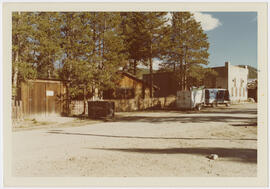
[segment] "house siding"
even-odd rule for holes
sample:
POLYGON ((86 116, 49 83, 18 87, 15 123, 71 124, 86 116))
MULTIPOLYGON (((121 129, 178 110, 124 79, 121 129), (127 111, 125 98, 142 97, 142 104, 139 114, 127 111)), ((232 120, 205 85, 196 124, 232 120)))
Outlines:
MULTIPOLYGON (((126 98, 126 97, 125 94, 123 98, 115 98, 118 99, 133 99, 148 98, 150 97, 149 87, 141 80, 132 76, 129 74, 123 73, 120 80, 118 81, 116 90, 119 89, 133 89, 134 91, 134 96, 132 96, 132 98, 130 96, 126 98)), ((115 90, 110 90, 110 92, 106 91, 104 97, 104 99, 116 99, 110 94, 115 93, 115 90)))
POLYGON ((234 93, 231 93, 230 96, 232 101, 243 101, 247 100, 247 93, 248 95, 247 89, 248 71, 248 69, 247 68, 243 68, 236 66, 230 65, 230 63, 227 63, 228 71, 229 74, 228 79, 228 89, 230 89, 230 91, 234 91, 234 93))
POLYGON ((60 115, 65 111, 64 96, 66 92, 66 88, 63 83, 64 82, 59 81, 47 80, 29 80, 29 81, 21 83, 21 92, 22 108, 23 112, 26 117, 32 116, 49 115, 60 115))
POLYGON ((221 88, 228 89, 230 96, 231 101, 233 102, 246 101, 247 99, 247 86, 248 72, 248 68, 240 68, 242 67, 232 65, 228 62, 226 62, 225 65, 226 66, 211 68, 218 73, 218 75, 214 77, 208 78, 205 79, 205 83, 204 83, 206 88, 221 88))

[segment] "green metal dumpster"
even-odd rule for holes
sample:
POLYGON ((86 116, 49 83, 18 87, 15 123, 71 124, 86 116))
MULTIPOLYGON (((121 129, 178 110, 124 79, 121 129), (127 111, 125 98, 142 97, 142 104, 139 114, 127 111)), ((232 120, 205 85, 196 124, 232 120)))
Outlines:
POLYGON ((97 119, 104 118, 114 118, 115 106, 114 102, 110 101, 88 101, 88 117, 91 118, 97 119))

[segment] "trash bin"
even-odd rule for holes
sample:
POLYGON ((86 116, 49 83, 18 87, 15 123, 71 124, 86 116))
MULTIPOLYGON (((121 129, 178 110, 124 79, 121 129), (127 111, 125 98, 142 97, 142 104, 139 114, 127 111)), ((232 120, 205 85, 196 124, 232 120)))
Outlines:
POLYGON ((114 102, 110 101, 88 101, 88 117, 91 118, 97 119, 102 118, 114 118, 115 106, 114 102))

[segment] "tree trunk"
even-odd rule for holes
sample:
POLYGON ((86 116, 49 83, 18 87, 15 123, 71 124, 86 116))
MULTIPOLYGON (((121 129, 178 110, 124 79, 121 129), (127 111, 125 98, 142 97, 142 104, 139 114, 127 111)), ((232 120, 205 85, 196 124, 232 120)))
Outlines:
MULTIPOLYGON (((94 19, 93 26, 93 41, 94 43, 93 54, 95 57, 96 43, 96 23, 94 19)), ((94 14, 94 17, 96 17, 95 11, 93 14, 94 14)))
POLYGON ((13 65, 14 67, 13 83, 13 92, 12 96, 14 95, 15 98, 17 95, 17 88, 18 72, 19 72, 18 70, 19 54, 18 50, 15 54, 15 64, 13 65))
POLYGON ((106 25, 106 20, 105 15, 106 17, 105 13, 103 13, 103 17, 104 21, 103 19, 104 23, 103 32, 102 47, 102 67, 103 69, 104 60, 104 56, 105 52, 104 54, 105 50, 105 39, 106 25))
POLYGON ((187 57, 186 59, 187 52, 187 48, 185 45, 185 49, 184 62, 184 75, 183 73, 184 77, 184 90, 187 90, 187 57))
POLYGON ((153 75, 152 60, 152 31, 150 32, 151 34, 150 40, 151 38, 150 45, 150 56, 149 60, 150 68, 150 98, 153 98, 153 75))
POLYGON ((67 87, 66 90, 66 112, 68 116, 70 113, 70 111, 69 104, 70 106, 69 102, 70 104, 69 95, 69 89, 70 85, 68 82, 66 86, 67 87))
MULTIPOLYGON (((17 95, 18 76, 19 72, 18 66, 19 62, 20 51, 19 53, 20 49, 20 43, 19 38, 20 37, 16 36, 18 48, 15 54, 15 64, 12 66, 14 66, 14 70, 13 81, 12 79, 13 83, 13 89, 12 93, 13 91, 12 97, 14 94, 15 99, 17 95)), ((21 13, 19 11, 18 13, 19 17, 21 13)), ((19 19, 17 25, 19 25, 20 24, 19 19)))
POLYGON ((184 69, 182 70, 184 70, 183 77, 183 81, 184 85, 182 86, 184 86, 184 90, 187 90, 186 75, 186 64, 183 65, 184 69))
POLYGON ((136 59, 134 59, 133 70, 134 75, 136 76, 136 73, 137 63, 136 59))
POLYGON ((47 64, 49 65, 48 70, 48 77, 50 80, 51 76, 50 63, 51 63, 50 60, 51 62, 50 53, 48 56, 49 63, 47 64))
POLYGON ((153 77, 152 62, 152 58, 149 58, 150 73, 150 98, 154 97, 153 96, 153 77))
POLYGON ((84 97, 83 101, 84 103, 83 116, 86 112, 86 85, 84 85, 83 92, 83 99, 84 97))
POLYGON ((183 62, 182 57, 181 55, 179 62, 180 60, 180 91, 183 90, 183 62))
MULTIPOLYGON (((98 56, 101 57, 101 35, 99 32, 98 39, 98 56)), ((99 58, 98 66, 99 70, 101 67, 101 61, 99 58)), ((100 27, 99 26, 99 28, 100 28, 100 27)))

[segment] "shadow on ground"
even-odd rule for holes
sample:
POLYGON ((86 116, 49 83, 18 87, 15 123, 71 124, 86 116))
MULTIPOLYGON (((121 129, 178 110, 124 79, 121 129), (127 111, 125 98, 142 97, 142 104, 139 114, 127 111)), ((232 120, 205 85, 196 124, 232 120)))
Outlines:
POLYGON ((219 109, 218 111, 208 110, 203 111, 200 113, 209 113, 224 114, 250 114, 257 115, 257 110, 235 110, 235 108, 232 112, 231 110, 233 109, 229 109, 225 108, 227 109, 219 109))
POLYGON ((248 127, 252 126, 250 127, 257 127, 257 121, 255 122, 247 122, 239 124, 230 124, 233 126, 237 126, 248 127))
POLYGON ((215 115, 203 116, 162 116, 159 117, 155 116, 116 116, 114 120, 116 122, 143 122, 156 123, 169 122, 188 123, 200 123, 219 122, 227 122, 238 121, 243 122, 241 121, 248 122, 257 122, 257 118, 251 117, 248 116, 244 117, 233 116, 233 114, 230 116, 219 116, 215 115))
POLYGON ((135 136, 125 136, 111 135, 97 134, 85 133, 81 133, 63 132, 55 130, 51 130, 46 133, 53 134, 70 135, 86 136, 99 137, 117 138, 121 138, 146 139, 158 139, 175 140, 250 140, 255 141, 258 139, 254 138, 198 138, 194 137, 190 138, 180 137, 159 137, 135 136))
POLYGON ((99 150, 118 151, 130 153, 141 153, 148 154, 146 153, 153 154, 193 154, 205 156, 209 156, 211 154, 217 154, 219 157, 224 158, 228 158, 233 161, 239 161, 251 163, 257 163, 257 150, 255 149, 230 148, 165 148, 167 149, 145 148, 87 148, 90 149, 99 150))
MULTIPOLYGON (((191 123, 197 123, 220 122, 244 122, 248 124, 251 123, 257 123, 257 118, 255 117, 257 114, 257 109, 255 108, 242 109, 226 107, 212 108, 207 107, 201 111, 181 111, 171 110, 161 111, 163 110, 151 111, 154 113, 160 113, 160 116, 152 116, 136 115, 116 115, 113 121, 120 122, 143 122, 156 123, 168 122, 191 123), (180 113, 178 114, 174 114, 171 116, 162 116, 162 112, 171 113, 180 113), (238 114, 246 115, 244 116, 239 116, 238 114)), ((235 126, 241 126, 239 125, 232 125, 235 126)))
POLYGON ((250 114, 257 115, 257 110, 255 109, 241 109, 229 108, 225 107, 227 108, 214 108, 216 109, 210 108, 205 108, 200 111, 192 110, 187 111, 175 110, 164 110, 150 111, 153 112, 169 112, 173 113, 190 114, 204 114, 208 113, 225 114, 250 114))

